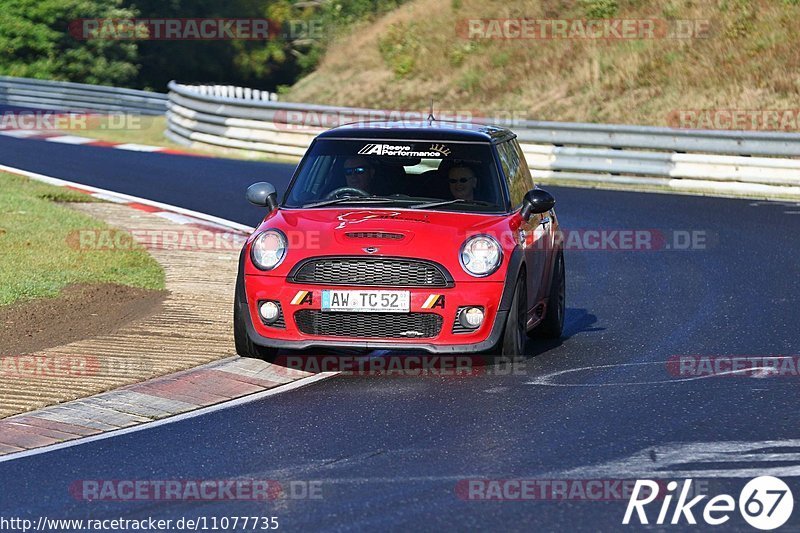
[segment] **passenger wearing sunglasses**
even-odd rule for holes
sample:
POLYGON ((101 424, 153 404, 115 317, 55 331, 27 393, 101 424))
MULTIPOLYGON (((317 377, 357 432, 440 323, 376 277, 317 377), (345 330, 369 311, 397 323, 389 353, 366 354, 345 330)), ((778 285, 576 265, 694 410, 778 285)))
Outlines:
POLYGON ((459 165, 451 168, 448 173, 448 178, 451 195, 456 199, 468 201, 474 200, 474 191, 477 186, 477 177, 473 169, 465 165, 459 165))
POLYGON ((365 191, 365 192, 372 193, 372 182, 375 172, 374 167, 365 159, 361 157, 354 157, 346 160, 344 164, 344 170, 347 186, 365 191))

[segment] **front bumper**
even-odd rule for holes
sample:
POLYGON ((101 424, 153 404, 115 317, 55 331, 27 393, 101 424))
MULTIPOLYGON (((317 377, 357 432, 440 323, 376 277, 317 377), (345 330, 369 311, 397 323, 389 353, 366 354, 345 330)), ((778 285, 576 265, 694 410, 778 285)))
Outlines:
MULTIPOLYGON (((246 306, 247 311, 244 315, 248 333, 253 343, 264 346, 285 349, 336 348, 422 350, 432 353, 472 353, 485 351, 494 347, 500 339, 508 312, 513 286, 509 289, 508 283, 480 281, 461 282, 450 288, 403 288, 411 293, 411 313, 427 312, 439 314, 442 318, 442 328, 436 336, 423 338, 384 338, 311 335, 301 332, 294 319, 295 312, 306 309, 319 310, 322 290, 331 289, 356 290, 379 290, 365 287, 308 285, 289 283, 284 278, 264 275, 243 275, 243 290, 247 301, 238 303, 246 306), (466 306, 480 306, 484 308, 485 318, 481 327, 467 333, 453 333, 453 326, 458 308, 466 306), (264 325, 258 317, 257 303, 264 300, 280 301, 286 327, 281 328, 264 325), (444 298, 436 308, 424 307, 438 300, 440 295, 444 298), (309 299, 303 294, 311 294, 309 299)), ((388 287, 380 290, 396 290, 388 287)))

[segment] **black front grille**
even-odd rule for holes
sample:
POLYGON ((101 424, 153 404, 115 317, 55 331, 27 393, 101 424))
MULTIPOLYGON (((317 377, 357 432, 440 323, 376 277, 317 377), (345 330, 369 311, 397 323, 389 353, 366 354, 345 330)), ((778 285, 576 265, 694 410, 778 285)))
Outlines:
POLYGON ((297 327, 302 333, 312 335, 358 338, 400 338, 407 339, 436 337, 441 330, 443 320, 440 315, 433 313, 367 313, 345 312, 324 312, 317 310, 301 310, 294 313, 294 317, 297 327))
POLYGON ((308 260, 298 265, 289 276, 290 280, 297 283, 358 286, 423 287, 452 287, 452 280, 441 266, 431 262, 404 258, 330 257, 308 260))

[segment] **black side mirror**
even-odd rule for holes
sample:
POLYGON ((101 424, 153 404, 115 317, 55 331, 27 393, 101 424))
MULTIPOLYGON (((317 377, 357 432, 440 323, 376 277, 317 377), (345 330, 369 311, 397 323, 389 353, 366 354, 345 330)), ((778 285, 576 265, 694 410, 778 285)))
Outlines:
POLYGON ((261 182, 251 185, 247 190, 246 197, 249 202, 255 205, 269 208, 270 212, 275 210, 278 206, 276 189, 272 184, 265 182, 261 182))
POLYGON ((549 193, 542 189, 533 189, 526 193, 523 200, 523 205, 520 213, 524 220, 528 220, 532 214, 537 214, 544 213, 552 209, 555 204, 555 198, 549 193))

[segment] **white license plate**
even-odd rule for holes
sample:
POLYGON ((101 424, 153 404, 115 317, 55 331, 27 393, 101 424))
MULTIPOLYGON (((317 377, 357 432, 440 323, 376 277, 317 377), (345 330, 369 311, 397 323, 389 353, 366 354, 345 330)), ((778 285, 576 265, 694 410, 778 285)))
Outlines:
POLYGON ((370 291, 348 290, 323 290, 321 307, 322 311, 376 312, 393 312, 402 313, 410 311, 410 291, 370 291))

